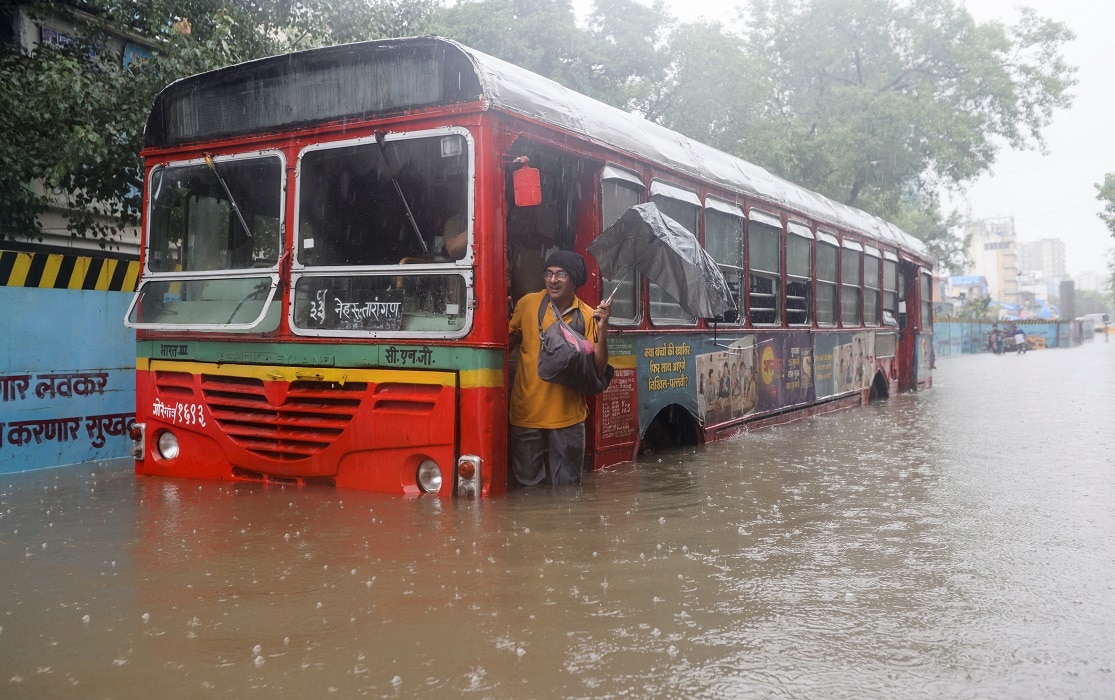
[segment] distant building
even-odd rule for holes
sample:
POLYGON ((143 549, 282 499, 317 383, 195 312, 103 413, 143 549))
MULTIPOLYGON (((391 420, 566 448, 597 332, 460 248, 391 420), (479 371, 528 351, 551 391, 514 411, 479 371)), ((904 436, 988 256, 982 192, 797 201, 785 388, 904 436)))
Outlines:
POLYGON ((972 299, 990 296, 989 286, 986 278, 979 275, 961 275, 948 277, 948 297, 954 299, 961 305, 972 299))
MULTIPOLYGON (((1067 277, 1065 245, 1060 238, 1044 238, 1037 241, 1019 242, 1019 265, 1021 274, 1034 274, 1045 289, 1036 292, 1047 299, 1059 299, 1059 283, 1067 277)), ((1020 288, 1020 293, 1026 291, 1020 288)))
POLYGON ((1018 276, 1019 272, 1018 247, 1013 218, 1002 218, 971 221, 966 224, 966 231, 971 237, 969 252, 973 264, 968 274, 985 277, 988 285, 989 294, 993 301, 1003 304, 1017 305, 1020 301, 1018 276))
POLYGON ((1066 273, 1066 255, 1064 242, 1057 238, 1044 238, 1037 241, 1019 242, 1019 266, 1022 271, 1027 272, 1040 271, 1045 280, 1055 279, 1059 281, 1066 273))
POLYGON ((1110 278, 1109 272, 1086 271, 1074 276, 1074 280, 1077 290, 1082 291, 1104 291, 1107 287, 1107 283, 1110 278))

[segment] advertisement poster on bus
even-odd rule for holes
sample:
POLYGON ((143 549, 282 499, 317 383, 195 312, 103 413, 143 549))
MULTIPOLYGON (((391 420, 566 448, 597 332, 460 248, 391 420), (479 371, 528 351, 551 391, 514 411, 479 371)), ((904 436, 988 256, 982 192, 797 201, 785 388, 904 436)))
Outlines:
POLYGON ((757 336, 757 349, 759 386, 758 395, 758 410, 766 412, 811 401, 814 397, 813 349, 810 336, 807 332, 784 334, 765 334, 757 336))
POLYGON ((869 387, 874 373, 874 334, 869 332, 861 333, 838 333, 818 335, 815 338, 815 381, 817 398, 823 398, 869 387))
POLYGON ((695 415, 699 415, 695 377, 696 366, 692 339, 682 336, 651 336, 639 339, 636 345, 637 376, 642 384, 638 391, 638 401, 640 433, 644 431, 662 408, 671 404, 681 405, 695 415))
POLYGON ((740 418, 756 410, 758 395, 756 357, 754 336, 747 336, 731 343, 714 352, 698 355, 696 359, 698 416, 704 425, 714 425, 740 418))

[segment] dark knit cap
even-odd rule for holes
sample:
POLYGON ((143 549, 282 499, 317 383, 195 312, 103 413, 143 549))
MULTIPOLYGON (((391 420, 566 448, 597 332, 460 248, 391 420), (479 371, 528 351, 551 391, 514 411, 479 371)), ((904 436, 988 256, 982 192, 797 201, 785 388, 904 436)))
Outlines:
POLYGON ((586 265, 582 256, 572 251, 564 250, 559 250, 549 255, 544 266, 548 267, 558 267, 568 272, 574 284, 574 288, 579 287, 587 281, 588 275, 586 265))

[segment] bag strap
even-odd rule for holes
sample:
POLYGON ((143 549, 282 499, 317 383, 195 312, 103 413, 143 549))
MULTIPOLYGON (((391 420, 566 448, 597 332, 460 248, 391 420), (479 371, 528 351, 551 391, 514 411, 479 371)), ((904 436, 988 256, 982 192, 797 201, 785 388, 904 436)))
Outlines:
MULTIPOLYGON (((556 319, 562 319, 562 315, 548 295, 544 295, 538 311, 538 325, 540 336, 542 332, 542 325, 544 318, 546 309, 548 304, 552 307, 556 319)), ((584 335, 585 331, 585 325, 584 318, 579 306, 576 305, 572 308, 573 314, 571 321, 567 324, 579 334, 584 335)))

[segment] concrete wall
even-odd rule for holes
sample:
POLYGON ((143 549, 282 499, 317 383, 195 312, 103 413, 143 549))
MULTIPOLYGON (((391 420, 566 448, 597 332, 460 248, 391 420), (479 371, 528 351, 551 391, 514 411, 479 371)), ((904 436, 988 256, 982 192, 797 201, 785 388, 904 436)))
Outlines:
MULTIPOLYGON (((934 324, 934 352, 936 357, 983 352, 988 352, 987 338, 993 327, 993 321, 966 321, 937 318, 934 324)), ((1063 348, 1079 345, 1081 341, 1079 324, 1069 321, 1028 320, 1015 322, 1032 339, 1041 339, 1036 344, 1039 348, 1043 342, 1045 348, 1063 348)), ((998 328, 1005 330, 1009 327, 1010 323, 999 321, 998 328)))
POLYGON ((5 321, 0 346, 0 474, 128 456, 130 444, 125 427, 133 421, 135 402, 134 368, 135 352, 133 332, 123 326, 123 319, 132 296, 131 292, 0 286, 0 309, 5 321))

